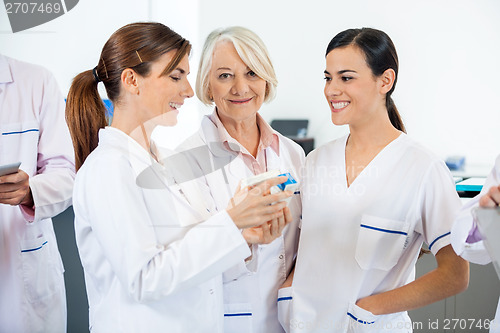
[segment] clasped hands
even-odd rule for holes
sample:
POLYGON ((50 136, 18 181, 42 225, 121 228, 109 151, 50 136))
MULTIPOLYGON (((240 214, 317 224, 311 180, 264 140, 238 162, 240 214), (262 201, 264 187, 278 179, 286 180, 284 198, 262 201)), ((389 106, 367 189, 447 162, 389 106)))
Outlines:
POLYGON ((292 221, 292 216, 286 202, 281 201, 293 195, 291 191, 284 191, 274 194, 270 194, 270 188, 275 185, 283 183, 288 179, 284 176, 280 176, 263 182, 254 186, 242 188, 238 187, 234 196, 230 201, 227 211, 237 226, 242 230, 242 234, 249 245, 254 244, 267 244, 280 237, 286 225, 292 221))

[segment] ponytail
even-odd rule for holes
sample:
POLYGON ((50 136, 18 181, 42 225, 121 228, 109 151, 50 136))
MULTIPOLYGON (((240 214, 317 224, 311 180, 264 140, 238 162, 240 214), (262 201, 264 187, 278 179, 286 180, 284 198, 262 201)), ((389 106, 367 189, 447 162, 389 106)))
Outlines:
POLYGON ((106 108, 98 92, 97 83, 91 70, 78 74, 74 79, 70 88, 67 99, 65 116, 69 129, 72 138, 75 155, 75 166, 77 171, 81 167, 87 157, 97 146, 99 129, 104 128, 107 124, 106 115, 106 108))
POLYGON ((395 104, 390 95, 386 95, 386 106, 391 124, 398 130, 403 132, 406 133, 406 129, 399 113, 395 104))

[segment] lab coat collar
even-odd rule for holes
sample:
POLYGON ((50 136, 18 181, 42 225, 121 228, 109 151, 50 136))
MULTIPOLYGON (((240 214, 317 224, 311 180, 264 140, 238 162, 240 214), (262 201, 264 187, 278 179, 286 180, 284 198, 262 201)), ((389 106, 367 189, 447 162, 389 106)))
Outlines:
MULTIPOLYGON (((242 158, 236 158, 228 164, 228 169, 231 174, 237 179, 247 178, 248 177, 253 176, 253 174, 245 163, 242 158)), ((282 160, 273 148, 269 146, 265 149, 266 157, 266 171, 278 170, 282 173, 286 171, 283 169, 287 167, 282 165, 282 160)))
POLYGON ((205 116, 202 120, 202 124, 201 129, 198 133, 200 136, 202 141, 206 143, 211 153, 217 157, 223 157, 232 155, 236 156, 238 151, 239 147, 234 147, 235 152, 228 151, 225 147, 219 136, 218 130, 215 124, 211 121, 209 116, 205 116))
POLYGON ((13 80, 10 66, 8 60, 8 58, 0 54, 0 84, 3 83, 8 83, 13 82, 13 80))
MULTIPOLYGON (((230 149, 238 153, 243 150, 248 154, 244 147, 242 147, 240 143, 230 135, 220 119, 217 112, 217 108, 215 108, 212 114, 207 117, 209 118, 216 128, 217 137, 219 141, 221 141, 226 149, 230 149)), ((271 146, 279 156, 279 138, 277 132, 273 130, 269 124, 268 124, 257 111, 256 116, 256 123, 260 130, 261 136, 259 145, 259 149, 265 149, 271 146)))
MULTIPOLYGON (((135 174, 137 185, 149 189, 167 189, 176 196, 180 198, 181 202, 190 203, 193 214, 197 215, 199 220, 203 220, 208 217, 208 213, 201 195, 196 191, 196 187, 190 183, 176 183, 175 174, 159 163, 137 142, 119 129, 107 126, 105 129, 101 129, 99 133, 99 144, 111 144, 119 147, 128 152, 131 157, 130 162, 135 174), (195 198, 194 202, 189 202, 188 198, 195 198)), ((164 149, 163 153, 165 158, 174 153, 173 151, 168 152, 164 149)))
MULTIPOLYGON (((202 142, 206 142, 207 145, 212 154, 218 157, 223 157, 232 155, 237 156, 240 152, 241 149, 239 145, 233 144, 230 142, 227 143, 231 146, 231 151, 227 149, 224 143, 219 130, 216 125, 211 119, 211 115, 205 115, 202 120, 201 130, 197 132, 202 142)), ((266 155, 268 150, 274 150, 275 155, 280 155, 281 147, 278 133, 267 124, 259 114, 258 116, 261 123, 271 132, 274 137, 274 141, 266 148, 266 155)), ((214 117, 215 110, 213 115, 214 117)))
MULTIPOLYGON (((266 163, 267 171, 275 170, 278 169, 282 172, 281 167, 280 156, 282 156, 282 153, 278 154, 273 148, 267 146, 266 151, 266 163)), ((282 144, 281 146, 280 144, 280 150, 281 148, 282 144)))
MULTIPOLYGON (((245 178, 251 176, 251 174, 247 174, 246 170, 248 169, 241 158, 236 158, 239 152, 227 150, 220 138, 218 130, 216 126, 212 121, 209 116, 203 116, 201 129, 198 133, 200 136, 201 141, 206 142, 209 149, 215 158, 224 158, 228 159, 228 164, 227 168, 231 174, 239 179, 245 178)), ((279 156, 284 153, 282 150, 283 148, 279 141, 279 136, 276 131, 272 131, 277 137, 278 143, 277 145, 278 151, 275 151, 275 147, 270 146, 266 148, 266 166, 267 170, 273 170, 278 169, 282 171, 279 156)))
POLYGON ((99 131, 99 145, 111 145, 120 148, 124 153, 128 154, 130 163, 136 177, 136 184, 145 188, 165 188, 166 184, 158 181, 158 177, 154 176, 157 172, 156 166, 158 163, 138 142, 122 131, 113 127, 108 126, 99 131))
POLYGON ((133 155, 137 159, 145 163, 147 163, 152 160, 152 156, 136 141, 128 135, 122 131, 114 127, 107 126, 99 131, 99 143, 107 144, 111 144, 127 150, 132 157, 133 155))

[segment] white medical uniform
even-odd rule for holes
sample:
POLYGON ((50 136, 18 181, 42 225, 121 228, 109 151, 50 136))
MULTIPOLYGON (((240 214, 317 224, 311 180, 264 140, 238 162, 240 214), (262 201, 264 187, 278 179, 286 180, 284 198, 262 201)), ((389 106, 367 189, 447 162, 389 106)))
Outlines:
POLYGON ((356 301, 367 296, 380 293, 400 287, 415 279, 415 263, 424 240, 434 255, 449 242, 449 234, 456 213, 462 204, 456 192, 454 182, 445 164, 426 149, 416 143, 404 133, 384 148, 357 177, 348 188, 346 180, 345 151, 347 136, 326 144, 310 154, 306 160, 302 189, 303 216, 300 242, 294 278, 292 287, 282 290, 282 298, 288 291, 288 298, 279 302, 280 311, 291 305, 292 310, 287 323, 291 332, 411 332, 411 321, 406 312, 377 316, 355 305, 356 301))
POLYGON ((90 310, 90 324, 92 332, 148 332, 222 332, 222 272, 250 255, 246 242, 225 210, 204 221, 209 212, 197 213, 184 196, 189 189, 169 184, 163 168, 137 142, 116 128, 108 127, 99 131, 99 145, 86 159, 75 180, 74 201, 76 239, 84 271, 90 310))
MULTIPOLYGON (((475 242, 468 242, 469 233, 477 232, 477 227, 473 221, 473 218, 471 214, 472 209, 479 206, 479 201, 480 197, 487 193, 491 187, 500 185, 500 156, 498 156, 494 167, 487 178, 480 194, 468 202, 463 208, 455 222, 452 229, 451 242, 456 253, 465 259, 473 263, 485 265, 491 262, 491 259, 486 249, 482 240, 475 242)), ((490 329, 490 333, 500 333, 500 306, 500 300, 497 309, 494 323, 490 329)))
MULTIPOLYGON (((254 332, 258 333, 273 332, 282 332, 283 330, 277 318, 277 297, 278 289, 285 280, 290 272, 295 259, 298 243, 301 208, 299 191, 297 190, 289 204, 293 220, 285 229, 282 235, 270 244, 252 246, 252 258, 248 261, 241 260, 238 264, 224 273, 224 318, 225 332, 254 332)), ((240 180, 253 176, 253 172, 243 160, 236 144, 230 143, 231 147, 236 150, 228 149, 222 141, 216 126, 209 116, 205 116, 202 121, 201 129, 186 141, 179 149, 186 152, 197 147, 208 147, 206 155, 193 153, 194 165, 199 167, 210 190, 210 194, 216 204, 216 209, 220 211, 226 208, 235 192, 240 180)), ((300 183, 301 170, 305 159, 304 151, 298 144, 269 128, 279 138, 279 156, 270 146, 265 149, 267 171, 276 169, 282 172, 289 172, 300 183)))
POLYGON ((0 204, 0 333, 37 332, 66 332, 66 305, 62 261, 59 253, 51 219, 71 205, 74 174, 74 159, 70 135, 64 119, 64 99, 52 74, 41 67, 19 61, 0 55, 0 165, 21 162, 20 168, 30 176, 29 182, 35 206, 34 210, 27 207, 0 204))

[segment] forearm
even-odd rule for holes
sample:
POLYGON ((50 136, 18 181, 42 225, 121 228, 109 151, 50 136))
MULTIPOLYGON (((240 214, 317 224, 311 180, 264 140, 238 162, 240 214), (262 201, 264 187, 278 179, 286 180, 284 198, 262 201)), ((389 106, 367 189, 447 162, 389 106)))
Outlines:
POLYGON ((411 310, 422 307, 454 295, 463 291, 467 288, 469 276, 469 269, 468 262, 455 255, 451 246, 447 246, 440 250, 436 256, 438 263, 438 267, 432 271, 424 275, 412 282, 402 287, 358 300, 357 305, 377 315, 393 313, 411 310))
POLYGON ((38 174, 31 178, 30 183, 30 187, 35 208, 34 215, 34 219, 35 221, 56 216, 67 208, 72 204, 72 197, 74 177, 74 172, 71 166, 45 174, 38 174))

